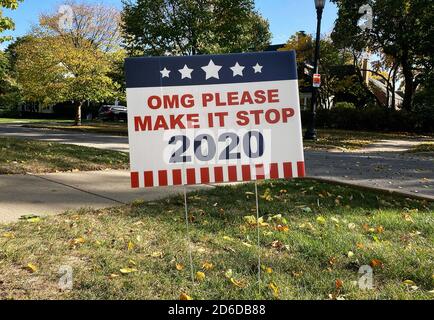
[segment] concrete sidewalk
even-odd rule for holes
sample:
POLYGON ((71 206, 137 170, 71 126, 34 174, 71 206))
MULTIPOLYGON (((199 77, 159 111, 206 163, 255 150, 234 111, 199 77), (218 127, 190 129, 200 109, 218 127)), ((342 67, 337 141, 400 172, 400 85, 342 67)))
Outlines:
MULTIPOLYGON (((183 192, 183 187, 158 188, 154 189, 130 189, 130 174, 126 171, 101 171, 96 172, 62 173, 38 175, 0 175, 0 223, 4 223, 16 221, 23 215, 32 215, 45 216, 59 214, 69 210, 74 210, 91 207, 96 209, 117 206, 139 200, 152 201, 183 192)), ((188 187, 188 190, 212 187, 206 186, 188 187)))

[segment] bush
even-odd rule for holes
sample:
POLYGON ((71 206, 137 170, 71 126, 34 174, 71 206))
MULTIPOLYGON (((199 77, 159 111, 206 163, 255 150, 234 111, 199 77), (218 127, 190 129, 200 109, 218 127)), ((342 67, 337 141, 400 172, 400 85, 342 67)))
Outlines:
MULTIPOLYGON (((317 112, 316 124, 317 128, 341 129, 346 130, 386 131, 405 132, 432 133, 434 130, 434 112, 432 112, 432 107, 425 105, 420 105, 416 107, 414 112, 408 112, 403 110, 397 111, 393 111, 374 106, 361 109, 352 108, 350 104, 341 104, 330 110, 320 109, 317 112)), ((310 112, 304 111, 302 114, 303 125, 307 125, 310 118, 310 112)))

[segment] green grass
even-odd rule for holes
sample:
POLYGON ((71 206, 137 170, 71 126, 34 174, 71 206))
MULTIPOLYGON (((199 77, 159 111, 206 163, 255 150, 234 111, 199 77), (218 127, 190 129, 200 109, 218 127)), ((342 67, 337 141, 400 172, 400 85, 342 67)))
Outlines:
POLYGON ((428 138, 425 136, 416 135, 405 133, 386 133, 374 132, 352 131, 325 129, 320 129, 317 131, 318 135, 318 140, 314 142, 310 141, 305 141, 304 144, 306 149, 317 150, 325 150, 336 149, 346 151, 356 150, 370 145, 381 140, 400 139, 415 139, 428 138))
POLYGON ((256 224, 250 216, 255 214, 254 188, 252 184, 222 187, 190 194, 188 202, 194 271, 205 273, 205 280, 191 284, 184 217, 184 203, 182 195, 151 203, 137 202, 133 205, 103 210, 83 210, 49 218, 23 220, 18 223, 0 226, 0 298, 7 299, 179 299, 182 292, 196 299, 425 299, 433 299, 434 279, 434 204, 305 180, 299 181, 269 181, 259 185, 261 214, 267 224, 260 227, 260 247, 256 246, 257 238, 256 224), (362 265, 374 265, 374 290, 362 290, 354 283, 359 280, 358 270, 362 265), (58 268, 66 264, 73 268, 74 287, 72 291, 59 291, 57 286, 59 281, 58 268), (259 252, 262 260, 263 272, 260 292, 257 283, 257 259, 259 252), (120 269, 131 268, 132 273, 122 274, 120 269), (213 268, 203 268, 205 263, 212 264, 213 268), (34 264, 36 271, 25 267, 34 264))
POLYGON ((127 169, 129 166, 129 158, 127 154, 119 152, 102 150, 99 149, 54 143, 12 138, 0 138, 0 174, 47 173, 61 171, 85 171, 111 169, 127 169))

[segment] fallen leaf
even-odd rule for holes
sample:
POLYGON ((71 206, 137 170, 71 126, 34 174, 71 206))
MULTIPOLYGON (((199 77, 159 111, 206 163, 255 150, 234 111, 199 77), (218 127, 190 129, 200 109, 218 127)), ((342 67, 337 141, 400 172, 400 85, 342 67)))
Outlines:
POLYGON ((20 220, 22 220, 33 223, 40 222, 41 220, 42 219, 38 216, 34 215, 25 215, 21 217, 20 216, 20 220))
POLYGON ((123 274, 128 274, 138 272, 138 270, 134 268, 124 268, 120 269, 120 272, 123 274))
POLYGON ((348 225, 348 229, 353 230, 356 228, 356 224, 352 223, 349 223, 348 225))
POLYGON ((380 226, 376 228, 376 233, 380 234, 384 232, 384 227, 382 226, 380 226))
POLYGON ((325 224, 326 223, 326 219, 322 216, 318 216, 316 220, 317 222, 321 224, 325 224))
POLYGON ((336 290, 340 290, 343 286, 343 281, 339 279, 338 278, 335 282, 335 284, 336 290))
POLYGON ((349 259, 350 258, 354 256, 354 253, 351 251, 349 251, 347 255, 349 259))
POLYGON ((199 272, 196 273, 196 278, 199 282, 203 282, 204 281, 206 277, 205 273, 199 271, 199 272))
POLYGON ((133 242, 131 240, 128 244, 128 251, 130 251, 134 250, 135 246, 133 242))
POLYGON ((244 288, 245 286, 245 284, 243 282, 235 280, 234 278, 230 278, 231 283, 235 285, 236 287, 240 288, 244 288))
POLYGON ((378 267, 382 268, 383 266, 383 265, 382 261, 381 261, 377 259, 373 259, 370 264, 371 267, 374 268, 378 267))
POLYGON ((164 252, 158 251, 151 253, 151 257, 156 258, 163 258, 164 254, 162 253, 164 252))
POLYGON ((82 237, 81 237, 71 240, 71 245, 80 245, 85 243, 87 241, 82 237))
POLYGON ((176 270, 181 271, 185 268, 183 264, 177 263, 176 266, 176 270))
POLYGON ((287 232, 289 231, 289 227, 287 226, 279 225, 276 227, 277 231, 282 232, 287 232))
POLYGON ((2 234, 2 237, 5 238, 11 239, 15 238, 15 234, 11 232, 6 232, 2 234))
POLYGON ((410 286, 415 286, 415 285, 414 281, 410 280, 407 280, 403 281, 404 284, 410 286))
POLYGON ((270 282, 269 287, 272 291, 273 295, 275 298, 279 298, 279 289, 277 285, 273 282, 270 282))
POLYGON ((28 263, 25 267, 24 269, 31 273, 34 273, 38 271, 38 270, 37 266, 31 263, 28 263))
POLYGON ((182 301, 186 301, 193 300, 192 297, 191 297, 185 293, 182 293, 180 296, 180 300, 182 301))
POLYGON ((112 274, 108 277, 111 279, 114 279, 120 277, 118 274, 112 274))
POLYGON ((244 216, 244 221, 250 225, 255 225, 257 224, 256 219, 256 217, 254 216, 244 216))
POLYGON ((213 269, 214 267, 215 266, 211 263, 207 262, 205 262, 202 267, 203 269, 208 271, 213 269))

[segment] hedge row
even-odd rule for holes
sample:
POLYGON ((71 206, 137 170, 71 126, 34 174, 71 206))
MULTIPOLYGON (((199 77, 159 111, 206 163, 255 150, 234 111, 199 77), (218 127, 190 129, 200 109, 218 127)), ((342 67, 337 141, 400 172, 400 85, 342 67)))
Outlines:
MULTIPOLYGON (((317 111, 316 124, 317 128, 324 128, 350 130, 383 131, 404 132, 411 132, 430 133, 434 132, 434 113, 429 110, 420 109, 414 112, 398 111, 392 111, 381 108, 351 109, 352 108, 337 108, 329 110, 321 109, 317 111)), ((310 118, 310 113, 307 111, 302 111, 302 117, 303 125, 308 125, 310 118)))

